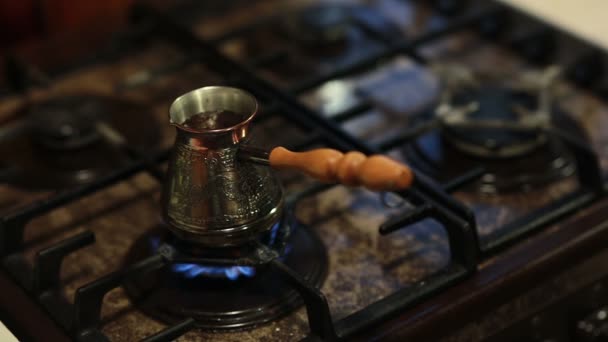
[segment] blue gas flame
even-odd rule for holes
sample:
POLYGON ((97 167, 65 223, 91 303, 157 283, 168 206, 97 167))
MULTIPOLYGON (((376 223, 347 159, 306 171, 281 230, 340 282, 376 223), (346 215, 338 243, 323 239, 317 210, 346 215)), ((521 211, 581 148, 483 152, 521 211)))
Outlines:
MULTIPOLYGON (((193 263, 176 263, 171 266, 172 271, 190 279, 207 276, 208 277, 224 277, 231 280, 236 280, 241 277, 246 278, 254 277, 256 271, 254 267, 246 266, 210 266, 193 263)), ((268 244, 271 246, 275 244, 279 230, 280 224, 276 222, 273 226, 270 231, 268 244)), ((155 250, 159 248, 160 244, 160 239, 157 237, 153 237, 150 241, 151 247, 155 250)), ((287 246, 285 255, 290 253, 291 246, 287 246)))
POLYGON ((279 223, 275 223, 272 227, 270 231, 269 245, 271 246, 275 244, 276 240, 280 225, 279 223))
POLYGON ((237 280, 240 276, 249 277, 253 277, 255 274, 255 270, 253 267, 245 266, 231 266, 227 267, 217 266, 203 266, 198 264, 188 263, 177 263, 172 265, 172 270, 183 275, 187 278, 191 279, 200 276, 213 276, 211 277, 223 276, 231 280, 237 280))

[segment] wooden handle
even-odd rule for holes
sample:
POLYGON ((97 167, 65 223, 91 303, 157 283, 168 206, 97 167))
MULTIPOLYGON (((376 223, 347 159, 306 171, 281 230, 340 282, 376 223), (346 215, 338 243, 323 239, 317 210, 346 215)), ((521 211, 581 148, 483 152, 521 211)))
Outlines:
POLYGON ((293 169, 301 171, 323 182, 338 182, 345 185, 354 186, 362 186, 375 191, 395 191, 407 188, 413 183, 414 175, 410 168, 385 156, 379 155, 366 156, 359 152, 353 151, 345 154, 336 150, 324 148, 303 152, 293 152, 281 147, 276 147, 270 153, 269 158, 270 166, 277 169, 293 169))

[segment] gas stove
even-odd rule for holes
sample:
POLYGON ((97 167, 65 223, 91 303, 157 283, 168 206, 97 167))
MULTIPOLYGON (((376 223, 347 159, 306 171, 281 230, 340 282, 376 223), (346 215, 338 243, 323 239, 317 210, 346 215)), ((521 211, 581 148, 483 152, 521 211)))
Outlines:
POLYGON ((605 241, 607 236, 605 188, 607 164, 605 83, 600 72, 606 55, 595 47, 499 3, 480 1, 380 1, 334 2, 225 1, 221 6, 182 1, 167 9, 143 2, 134 7, 130 26, 101 55, 40 79, 10 64, 9 81, 20 93, 8 92, 0 102, 1 253, 2 257, 0 320, 23 340, 133 341, 406 339, 421 340, 511 340, 533 338, 573 341, 601 334, 601 311, 608 303, 605 241), (318 183, 293 171, 278 172, 285 194, 282 217, 254 244, 237 248, 209 249, 173 236, 160 217, 160 189, 175 134, 168 122, 168 107, 177 96, 207 85, 225 85, 243 88, 261 100, 250 143, 265 148, 283 145, 298 151, 321 147, 388 155, 411 166, 416 174, 414 185, 405 191, 377 193, 358 188, 318 183))

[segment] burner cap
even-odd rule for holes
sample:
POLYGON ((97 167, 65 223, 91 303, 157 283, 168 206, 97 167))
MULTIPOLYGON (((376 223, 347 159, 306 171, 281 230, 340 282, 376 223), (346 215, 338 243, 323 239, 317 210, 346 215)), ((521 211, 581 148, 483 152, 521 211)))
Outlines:
POLYGON ((576 170, 573 156, 559 140, 549 139, 540 147, 527 154, 511 158, 482 158, 476 157, 459 149, 438 132, 431 132, 420 137, 413 143, 405 147, 404 156, 412 166, 431 176, 441 182, 448 182, 478 167, 483 167, 485 172, 478 182, 472 187, 467 189, 484 193, 503 193, 515 191, 526 191, 571 176, 576 170))
POLYGON ((584 132, 577 122, 554 103, 552 90, 560 73, 560 68, 552 67, 541 70, 527 70, 508 78, 502 73, 483 74, 461 65, 439 64, 432 67, 442 81, 442 94, 434 112, 416 119, 426 122, 436 119, 439 129, 419 136, 415 141, 404 148, 405 157, 412 166, 442 182, 448 182, 476 170, 483 169, 484 173, 476 183, 466 189, 486 193, 522 191, 551 183, 572 175, 576 172, 575 159, 565 143, 549 132, 552 127, 573 133, 585 140, 584 132))
MULTIPOLYGON (((545 185, 572 175, 576 172, 574 158, 568 148, 557 138, 545 135, 543 143, 531 149, 526 153, 515 154, 508 158, 499 158, 472 153, 454 143, 454 139, 442 130, 436 130, 418 137, 415 141, 404 148, 404 156, 412 166, 430 175, 441 182, 448 182, 478 167, 483 167, 485 172, 476 185, 468 189, 485 193, 497 193, 526 190, 545 185)), ((575 120, 555 107, 552 114, 552 123, 560 129, 567 130, 585 140, 583 131, 575 120)), ((477 143, 482 137, 458 138, 464 141, 477 143)), ((507 135, 502 138, 509 142, 513 139, 522 139, 518 136, 512 137, 507 135)))
POLYGON ((447 117, 444 123, 442 132, 447 140, 466 153, 480 157, 499 158, 520 156, 529 153, 546 142, 546 136, 536 127, 528 128, 521 125, 521 117, 526 114, 521 112, 531 113, 535 111, 538 105, 536 96, 524 92, 512 90, 508 88, 496 86, 486 86, 476 89, 456 94, 452 102, 452 106, 465 106, 469 104, 474 104, 474 108, 468 113, 465 121, 452 125, 447 117))
POLYGON ((50 149, 59 150, 68 150, 80 148, 90 145, 97 141, 100 137, 96 129, 96 123, 105 120, 104 113, 107 117, 107 111, 104 107, 104 103, 99 101, 91 101, 91 99, 80 97, 67 97, 65 98, 52 99, 48 101, 32 105, 27 114, 29 117, 32 137, 42 146, 50 149))
POLYGON ((99 132, 99 126, 111 127, 132 146, 148 149, 153 149, 158 145, 160 134, 158 123, 149 116, 151 112, 147 107, 118 98, 83 94, 40 101, 21 109, 17 116, 21 118, 16 124, 9 124, 0 129, 0 159, 11 168, 10 176, 2 181, 28 189, 48 190, 59 189, 89 182, 129 161, 126 155, 106 141, 99 132))

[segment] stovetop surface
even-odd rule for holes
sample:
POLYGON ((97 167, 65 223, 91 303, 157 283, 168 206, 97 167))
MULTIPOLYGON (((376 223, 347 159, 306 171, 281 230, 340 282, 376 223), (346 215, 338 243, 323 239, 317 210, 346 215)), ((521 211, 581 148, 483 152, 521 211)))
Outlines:
MULTIPOLYGON (((434 105, 440 95, 440 83, 429 65, 457 63, 484 73, 514 74, 534 68, 512 49, 481 38, 475 30, 458 31, 423 44, 411 53, 383 59, 381 66, 311 86, 305 80, 342 68, 359 59, 379 53, 393 42, 377 38, 387 31, 387 37, 413 39, 456 19, 439 15, 416 2, 383 0, 357 5, 371 7, 355 20, 369 20, 378 31, 348 30, 346 40, 331 44, 331 49, 310 47, 303 50, 301 44, 285 36, 286 24, 261 25, 236 38, 224 37, 219 42, 220 51, 255 70, 264 78, 283 88, 298 92, 298 98, 310 108, 333 120, 347 132, 380 149, 410 128, 420 115, 434 105), (342 113, 353 108, 363 108, 362 113, 351 118, 342 113)), ((335 186, 302 199, 296 212, 298 219, 321 238, 329 257, 328 274, 320 289, 326 295, 334 321, 343 318, 401 289, 408 288, 444 269, 450 262, 450 247, 447 234, 438 220, 427 219, 386 236, 378 235, 378 226, 415 205, 394 196, 373 193, 365 190, 335 186)), ((67 255, 61 269, 61 290, 70 302, 78 288, 124 266, 127 253, 135 240, 159 224, 159 182, 149 175, 141 173, 32 220, 25 230, 25 259, 32 264, 38 251, 85 230, 94 232, 96 243, 67 255)), ((117 98, 146 108, 149 121, 139 123, 141 131, 160 127, 159 148, 167 148, 173 144, 174 131, 168 124, 168 107, 177 96, 201 86, 239 83, 240 79, 228 79, 212 67, 196 62, 181 49, 166 41, 153 38, 138 44, 135 52, 75 70, 54 80, 50 87, 30 90, 28 97, 10 96, 0 101, 0 121, 7 120, 2 132, 8 136, 14 128, 14 113, 27 104, 57 97, 81 95, 117 98), (149 70, 161 71, 147 80, 149 70)), ((453 191, 453 196, 474 211, 480 242, 486 244, 509 233, 510 223, 576 190, 580 185, 576 176, 572 175, 551 183, 516 192, 489 194, 478 191, 479 181, 473 181, 453 191)), ((555 92, 558 106, 577 120, 584 129, 603 171, 608 170, 608 106, 594 94, 565 81, 558 81, 555 92)), ((168 326, 147 316, 131 303, 123 289, 109 291, 103 302, 101 329, 111 340, 139 340, 168 326)), ((201 38, 216 39, 236 27, 277 15, 287 18, 292 9, 305 3, 267 1, 250 5, 246 11, 236 11, 210 17, 200 13, 184 15, 183 21, 201 38)), ((181 341, 218 340, 235 341, 294 340, 306 337, 308 330, 305 308, 272 322, 246 331, 208 332, 195 329, 181 337, 181 341)), ((265 112, 274 108, 263 101, 260 119, 254 123, 252 144, 260 146, 319 146, 325 144, 308 141, 315 134, 280 116, 265 112)), ((50 195, 50 191, 37 191, 4 184, 0 204, 4 213, 50 195)), ((311 179, 282 170, 279 174, 287 194, 294 194, 314 184, 311 179)), ((402 143, 385 150, 390 157, 408 162, 402 143)), ((494 262, 490 258, 479 267, 494 262)))

